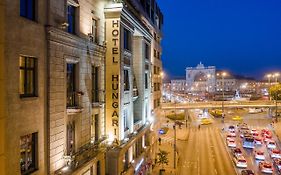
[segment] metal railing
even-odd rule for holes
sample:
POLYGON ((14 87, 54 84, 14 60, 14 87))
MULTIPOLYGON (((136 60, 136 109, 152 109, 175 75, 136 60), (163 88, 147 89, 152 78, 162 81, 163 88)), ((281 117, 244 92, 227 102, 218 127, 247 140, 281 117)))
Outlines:
POLYGON ((67 107, 77 107, 78 105, 77 101, 78 103, 78 96, 76 92, 67 92, 67 102, 66 103, 67 107))

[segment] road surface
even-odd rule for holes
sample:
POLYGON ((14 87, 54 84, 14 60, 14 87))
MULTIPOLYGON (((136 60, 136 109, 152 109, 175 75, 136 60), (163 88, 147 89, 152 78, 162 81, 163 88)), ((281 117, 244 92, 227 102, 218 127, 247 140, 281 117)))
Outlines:
POLYGON ((178 171, 180 175, 235 175, 236 173, 229 155, 227 151, 221 135, 221 124, 216 121, 212 124, 207 126, 202 126, 198 130, 197 113, 191 113, 191 117, 192 121, 190 126, 191 128, 189 137, 188 141, 177 141, 177 146, 179 150, 180 159, 179 160, 178 171))

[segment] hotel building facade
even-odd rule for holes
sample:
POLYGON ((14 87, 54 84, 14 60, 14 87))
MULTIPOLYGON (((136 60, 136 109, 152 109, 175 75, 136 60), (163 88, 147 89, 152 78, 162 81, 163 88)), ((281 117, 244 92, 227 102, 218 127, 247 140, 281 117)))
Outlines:
POLYGON ((156 129, 152 122, 157 110, 159 107, 161 92, 160 94, 161 81, 160 72, 162 69, 162 64, 160 60, 161 49, 160 45, 161 29, 163 22, 163 16, 156 2, 152 1, 141 1, 134 0, 121 3, 108 4, 105 8, 106 36, 106 45, 107 49, 106 54, 106 98, 105 102, 106 130, 113 148, 107 151, 107 174, 111 175, 118 174, 136 174, 149 172, 152 168, 152 163, 155 157, 155 147, 157 142, 156 129))
POLYGON ((156 154, 157 132, 157 126, 153 120, 160 113, 161 89, 162 77, 161 44, 163 16, 155 0, 132 0, 122 1, 96 0, 65 0, 61 1, 53 0, 36 1, 32 0, 21 0, 13 2, 7 1, 0 3, 0 36, 0 164, 0 174, 83 174, 87 175, 122 174, 132 174, 145 173, 151 171, 151 166, 156 154))

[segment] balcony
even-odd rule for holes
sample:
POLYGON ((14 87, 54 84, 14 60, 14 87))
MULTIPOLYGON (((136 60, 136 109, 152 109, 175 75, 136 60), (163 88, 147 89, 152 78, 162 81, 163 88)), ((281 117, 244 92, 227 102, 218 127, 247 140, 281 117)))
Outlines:
POLYGON ((63 157, 66 163, 66 165, 60 169, 55 172, 55 174, 63 174, 68 175, 72 174, 78 169, 82 166, 86 164, 90 161, 94 159, 98 154, 103 153, 106 151, 106 145, 105 143, 106 137, 102 137, 101 139, 94 143, 92 142, 87 143, 87 144, 79 148, 79 150, 75 153, 71 155, 66 155, 63 157))
POLYGON ((79 92, 68 92, 67 95, 67 113, 68 115, 80 113, 83 111, 83 107, 79 105, 82 97, 85 94, 81 91, 77 91, 79 92))

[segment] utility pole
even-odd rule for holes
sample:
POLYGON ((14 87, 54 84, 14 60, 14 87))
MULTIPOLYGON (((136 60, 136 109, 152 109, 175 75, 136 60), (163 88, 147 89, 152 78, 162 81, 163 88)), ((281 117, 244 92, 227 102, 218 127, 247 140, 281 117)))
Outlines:
POLYGON ((221 117, 224 117, 224 77, 222 74, 222 114, 223 116, 221 117))
POLYGON ((173 126, 174 132, 174 169, 176 169, 176 124, 175 122, 173 126))
POLYGON ((276 122, 276 124, 278 120, 277 119, 277 93, 275 93, 275 112, 276 122))

